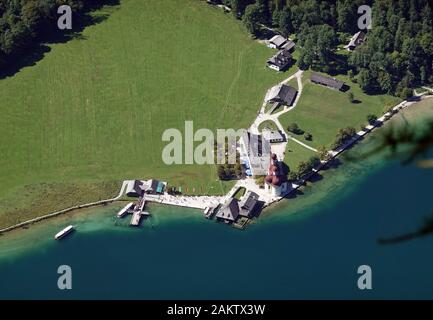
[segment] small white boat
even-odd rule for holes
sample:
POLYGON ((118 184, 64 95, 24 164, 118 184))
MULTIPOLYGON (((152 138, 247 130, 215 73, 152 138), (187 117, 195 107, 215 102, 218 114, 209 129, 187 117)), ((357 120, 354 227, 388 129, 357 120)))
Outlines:
POLYGON ((76 229, 75 228, 75 227, 71 225, 62 230, 56 234, 54 238, 57 240, 61 239, 69 234, 76 229))
POLYGON ((129 210, 133 207, 134 203, 132 202, 131 202, 127 204, 123 209, 118 212, 117 217, 120 218, 124 217, 127 213, 128 215, 129 210))

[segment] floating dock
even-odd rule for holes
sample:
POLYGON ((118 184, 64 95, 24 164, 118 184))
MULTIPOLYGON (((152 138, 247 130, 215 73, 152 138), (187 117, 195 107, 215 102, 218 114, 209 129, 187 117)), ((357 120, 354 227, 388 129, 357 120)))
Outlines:
POLYGON ((137 211, 135 212, 134 212, 131 220, 130 223, 131 226, 138 226, 140 222, 141 218, 141 213, 137 211))
POLYGON ((132 212, 133 215, 130 222, 130 226, 138 226, 140 225, 141 217, 144 216, 149 216, 150 214, 144 210, 146 202, 145 198, 144 197, 140 197, 138 201, 132 206, 133 208, 127 212, 132 212))
POLYGON ((70 225, 59 232, 54 236, 55 240, 59 240, 65 237, 69 234, 75 230, 74 226, 70 225))
POLYGON ((150 214, 148 212, 144 211, 135 211, 133 214, 133 215, 130 222, 130 226, 138 226, 140 225, 141 217, 144 216, 149 216, 150 214))
POLYGON ((215 207, 206 207, 206 209, 204 211, 204 216, 208 219, 212 219, 216 213, 219 206, 215 207))

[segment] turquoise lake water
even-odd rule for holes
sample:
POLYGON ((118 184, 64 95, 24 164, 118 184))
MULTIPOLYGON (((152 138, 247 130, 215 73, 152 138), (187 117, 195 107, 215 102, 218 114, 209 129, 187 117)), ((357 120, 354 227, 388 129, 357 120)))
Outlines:
POLYGON ((433 170, 422 170, 413 165, 403 167, 397 162, 376 158, 356 162, 346 161, 339 168, 326 172, 323 179, 306 188, 303 195, 283 202, 271 210, 264 212, 259 220, 245 231, 236 230, 225 225, 204 219, 199 211, 160 206, 150 206, 153 217, 145 221, 140 229, 129 229, 126 220, 119 222, 114 217, 121 204, 79 213, 33 226, 28 230, 0 237, 0 299, 22 298, 31 299, 90 299, 250 299, 366 299, 433 298, 433 235, 394 245, 379 245, 377 238, 403 234, 418 229, 426 215, 433 214, 433 170), (374 289, 361 291, 357 286, 357 267, 366 264, 372 267, 374 289), (68 292, 57 289, 57 267, 65 264, 71 266, 73 289, 68 292), (59 229, 71 223, 76 224, 78 232, 58 243, 51 238, 59 229))

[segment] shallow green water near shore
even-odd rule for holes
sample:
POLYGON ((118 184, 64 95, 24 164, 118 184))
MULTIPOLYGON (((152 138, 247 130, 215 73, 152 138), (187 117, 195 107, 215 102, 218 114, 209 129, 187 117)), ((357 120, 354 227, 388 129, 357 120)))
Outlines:
POLYGON ((384 246, 377 243, 379 237, 398 235, 412 231, 421 225, 423 217, 433 213, 431 198, 433 187, 433 170, 422 170, 412 166, 402 167, 398 162, 388 162, 379 157, 356 162, 342 160, 344 164, 323 174, 324 178, 305 188, 304 194, 283 202, 263 213, 261 218, 243 232, 203 218, 200 211, 160 206, 150 206, 153 216, 138 229, 129 229, 127 220, 119 222, 114 217, 121 204, 73 214, 33 226, 29 229, 0 237, 0 298, 58 298, 62 299, 95 298, 156 299, 221 298, 225 299, 258 298, 294 299, 301 298, 433 298, 433 237, 429 236, 404 243, 384 246), (363 264, 371 265, 373 272, 373 291, 362 291, 357 288, 357 267, 363 264), (61 292, 57 287, 57 267, 64 264, 70 265, 73 272, 73 290, 61 292), (53 235, 62 227, 69 224, 77 225, 78 232, 61 242, 52 241, 53 235))

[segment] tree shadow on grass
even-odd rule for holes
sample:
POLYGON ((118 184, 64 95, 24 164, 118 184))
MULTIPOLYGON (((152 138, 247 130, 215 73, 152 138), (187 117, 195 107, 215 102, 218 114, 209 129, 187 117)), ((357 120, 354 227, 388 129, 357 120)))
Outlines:
POLYGON ((119 0, 109 0, 102 3, 96 4, 89 8, 87 12, 73 16, 73 30, 62 30, 58 29, 56 19, 43 24, 40 29, 42 30, 36 39, 34 39, 32 44, 20 53, 15 54, 10 60, 5 68, 0 69, 0 80, 13 76, 19 72, 24 68, 36 65, 39 61, 43 59, 47 53, 51 51, 50 44, 64 44, 71 40, 85 40, 87 39, 82 33, 84 29, 90 26, 99 24, 105 21, 109 18, 110 14, 104 13, 96 13, 92 14, 92 11, 99 9, 105 6, 115 7, 119 5, 119 0))
POLYGON ((276 35, 278 34, 269 29, 265 28, 261 28, 259 32, 255 35, 256 39, 261 40, 266 40, 271 38, 276 35))

